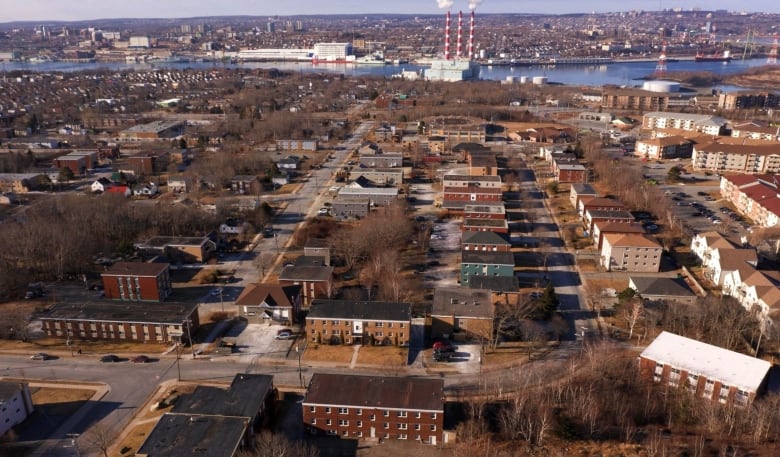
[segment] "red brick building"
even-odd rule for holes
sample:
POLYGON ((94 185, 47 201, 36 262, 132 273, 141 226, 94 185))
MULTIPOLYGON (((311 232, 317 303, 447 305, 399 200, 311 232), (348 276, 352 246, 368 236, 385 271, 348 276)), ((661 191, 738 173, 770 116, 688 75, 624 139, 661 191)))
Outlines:
POLYGON ((640 354, 639 361, 640 372, 645 378, 677 388, 685 388, 695 396, 736 406, 745 407, 759 394, 765 389, 771 364, 766 361, 667 332, 663 332, 640 354))
POLYGON ((101 275, 103 282, 105 298, 127 301, 164 301, 172 291, 169 263, 118 262, 113 265, 101 275))
POLYGON ((368 376, 315 373, 312 378, 303 401, 303 419, 306 428, 311 432, 356 439, 362 438, 412 440, 434 445, 442 443, 444 419, 443 379, 431 379, 368 376))

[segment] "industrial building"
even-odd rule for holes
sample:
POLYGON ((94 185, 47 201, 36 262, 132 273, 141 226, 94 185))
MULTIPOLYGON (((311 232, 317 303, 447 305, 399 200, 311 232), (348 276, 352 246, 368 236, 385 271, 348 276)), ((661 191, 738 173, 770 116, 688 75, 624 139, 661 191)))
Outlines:
POLYGON ((455 58, 451 59, 450 48, 450 32, 451 18, 449 10, 446 16, 444 58, 432 61, 431 68, 425 70, 424 75, 426 80, 437 81, 446 81, 451 82, 469 80, 475 80, 479 78, 480 69, 480 65, 472 59, 474 58, 474 36, 475 24, 474 11, 471 12, 470 21, 470 29, 468 45, 468 55, 463 57, 462 38, 463 17, 460 11, 458 15, 457 38, 457 45, 455 58))

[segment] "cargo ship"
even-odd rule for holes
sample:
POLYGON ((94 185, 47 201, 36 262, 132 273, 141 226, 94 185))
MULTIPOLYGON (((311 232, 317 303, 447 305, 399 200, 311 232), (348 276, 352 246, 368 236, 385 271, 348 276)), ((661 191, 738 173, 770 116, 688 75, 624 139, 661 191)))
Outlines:
POLYGON ((729 62, 733 59, 730 55, 730 51, 726 50, 720 55, 716 54, 705 54, 701 52, 697 52, 695 59, 696 62, 729 62))

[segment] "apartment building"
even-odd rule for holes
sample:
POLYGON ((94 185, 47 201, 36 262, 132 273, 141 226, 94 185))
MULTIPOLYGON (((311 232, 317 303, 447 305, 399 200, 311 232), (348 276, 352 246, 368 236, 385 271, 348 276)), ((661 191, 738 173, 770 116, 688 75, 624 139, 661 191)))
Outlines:
POLYGON ((170 274, 170 265, 165 263, 123 262, 117 262, 101 274, 105 297, 110 299, 126 301, 164 301, 172 292, 172 286, 170 274))
POLYGON ((643 123, 642 128, 647 130, 670 129, 679 129, 688 131, 704 133, 709 135, 716 136, 720 134, 728 122, 724 119, 716 116, 684 113, 666 112, 660 112, 659 111, 646 113, 643 117, 643 123))
POLYGON ((368 438, 390 440, 408 440, 435 445, 443 442, 444 412, 443 379, 431 379, 315 373, 312 377, 303 402, 303 422, 310 432, 355 439, 368 438))
POLYGON ((406 346, 409 342, 411 330, 411 303, 367 301, 335 300, 315 300, 312 304, 306 319, 306 331, 310 341, 319 343, 336 344, 360 344, 406 346))
POLYGON ((678 158, 687 158, 691 157, 693 150, 693 143, 685 138, 674 136, 658 137, 651 139, 637 141, 634 155, 653 160, 658 160, 678 158))
POLYGON ((720 94, 718 98, 718 108, 725 110, 756 109, 771 109, 780 107, 780 94, 774 92, 764 91, 741 91, 737 92, 725 92, 720 94))
POLYGON ((15 426, 21 423, 30 415, 34 412, 34 408, 28 383, 22 382, 0 381, 0 438, 15 426))
POLYGON ((769 371, 771 366, 769 362, 664 331, 639 355, 639 371, 645 378, 674 387, 688 390, 692 395, 726 404, 745 407, 759 394, 765 389, 769 371))
POLYGON ((660 271, 660 265, 663 248, 657 241, 644 235, 636 234, 626 234, 614 233, 604 235, 602 245, 600 258, 601 264, 607 271, 656 272, 660 271))
POLYGON ((692 156, 692 165, 694 169, 722 173, 744 173, 749 174, 780 173, 780 143, 756 144, 730 144, 708 143, 694 146, 692 156))
POLYGON ((778 175, 733 175, 725 176, 721 176, 720 188, 721 196, 736 207, 738 211, 752 220, 758 225, 764 227, 772 227, 780 224, 780 193, 778 189, 778 175))

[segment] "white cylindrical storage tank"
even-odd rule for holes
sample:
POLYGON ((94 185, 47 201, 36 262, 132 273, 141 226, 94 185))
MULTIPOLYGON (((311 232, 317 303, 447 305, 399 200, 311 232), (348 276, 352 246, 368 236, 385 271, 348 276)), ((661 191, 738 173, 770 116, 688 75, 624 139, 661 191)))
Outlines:
POLYGON ((480 49, 479 52, 479 58, 481 59, 485 59, 486 57, 486 50, 484 49, 480 49))
POLYGON ((520 83, 524 84, 528 83, 528 76, 520 76, 520 83))
POLYGON ((515 76, 511 76, 511 75, 506 77, 506 82, 508 83, 512 83, 512 84, 517 82, 518 78, 515 76))
POLYGON ((663 93, 671 92, 675 93, 680 91, 680 83, 674 81, 654 80, 644 81, 642 88, 647 91, 663 93))
POLYGON ((534 76, 532 80, 533 84, 536 85, 543 85, 547 83, 548 79, 546 76, 534 76))

